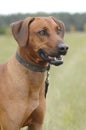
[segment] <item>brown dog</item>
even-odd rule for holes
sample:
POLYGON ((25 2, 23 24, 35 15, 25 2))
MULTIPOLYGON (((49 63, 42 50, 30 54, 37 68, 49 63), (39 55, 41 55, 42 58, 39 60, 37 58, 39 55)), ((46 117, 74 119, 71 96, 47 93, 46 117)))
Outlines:
POLYGON ((18 47, 17 52, 8 62, 2 65, 0 65, 0 126, 1 130, 18 130, 24 126, 29 126, 29 130, 42 130, 42 126, 44 118, 46 106, 45 99, 45 72, 48 68, 49 63, 57 66, 63 63, 63 61, 61 57, 61 55, 65 55, 68 49, 68 46, 63 42, 64 30, 64 25, 61 21, 57 20, 52 17, 39 17, 33 18, 29 17, 24 20, 16 22, 11 25, 12 29, 12 32, 14 37, 18 43, 18 47))

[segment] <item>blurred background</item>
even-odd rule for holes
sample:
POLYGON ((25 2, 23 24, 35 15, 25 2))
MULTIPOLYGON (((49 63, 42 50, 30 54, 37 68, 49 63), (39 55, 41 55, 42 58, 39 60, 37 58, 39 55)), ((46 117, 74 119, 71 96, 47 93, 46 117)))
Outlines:
POLYGON ((0 63, 4 63, 5 62, 9 59, 11 55, 15 53, 17 45, 11 34, 10 23, 14 22, 15 21, 23 19, 30 16, 32 17, 37 16, 52 16, 57 18, 63 21, 66 27, 66 31, 64 39, 65 41, 69 46, 69 50, 68 54, 64 57, 64 64, 58 67, 52 66, 50 72, 50 81, 49 90, 47 96, 47 107, 46 114, 43 127, 44 130, 86 130, 86 8, 85 1, 83 0, 64 0, 66 1, 60 0, 61 1, 55 0, 42 0, 44 1, 36 0, 37 1, 31 0, 6 0, 2 0, 0 3, 0 56, 0 63))

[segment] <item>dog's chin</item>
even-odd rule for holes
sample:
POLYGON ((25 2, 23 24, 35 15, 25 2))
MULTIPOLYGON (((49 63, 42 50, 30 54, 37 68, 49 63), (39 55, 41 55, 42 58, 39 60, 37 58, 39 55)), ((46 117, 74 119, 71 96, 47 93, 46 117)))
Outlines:
POLYGON ((46 52, 42 49, 39 49, 38 52, 40 57, 45 61, 53 65, 58 66, 64 63, 63 62, 62 56, 58 53, 57 55, 53 56, 51 56, 46 52))

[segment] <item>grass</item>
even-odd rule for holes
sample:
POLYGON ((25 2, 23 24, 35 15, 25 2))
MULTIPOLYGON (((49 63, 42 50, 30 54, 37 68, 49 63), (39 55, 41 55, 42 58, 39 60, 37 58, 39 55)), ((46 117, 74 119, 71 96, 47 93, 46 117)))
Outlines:
POLYGON ((0 38, 0 63, 5 62, 13 53, 14 55, 15 50, 16 52, 16 47, 17 45, 12 37, 8 36, 1 35, 0 38))
MULTIPOLYGON (((44 130, 86 130, 86 34, 84 33, 72 33, 70 34, 66 34, 65 37, 65 42, 69 45, 69 49, 70 48, 68 53, 67 56, 64 57, 64 63, 62 66, 56 67, 52 66, 50 72, 50 81, 49 90, 47 96, 47 107, 45 119, 44 124, 44 130)), ((15 52, 17 44, 15 42, 10 36, 0 36, 0 63, 5 61, 15 52)))

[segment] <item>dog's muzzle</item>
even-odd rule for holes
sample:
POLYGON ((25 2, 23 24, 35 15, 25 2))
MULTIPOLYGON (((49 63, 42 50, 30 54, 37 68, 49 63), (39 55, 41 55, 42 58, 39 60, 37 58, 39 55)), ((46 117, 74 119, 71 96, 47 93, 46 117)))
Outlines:
POLYGON ((63 64, 63 62, 62 55, 66 55, 68 48, 69 47, 65 44, 63 43, 59 43, 61 44, 58 44, 58 51, 51 55, 46 52, 45 50, 41 49, 38 50, 39 56, 44 60, 47 62, 49 62, 49 63, 57 66, 63 64))

